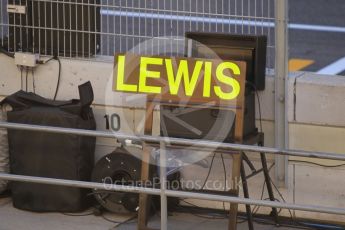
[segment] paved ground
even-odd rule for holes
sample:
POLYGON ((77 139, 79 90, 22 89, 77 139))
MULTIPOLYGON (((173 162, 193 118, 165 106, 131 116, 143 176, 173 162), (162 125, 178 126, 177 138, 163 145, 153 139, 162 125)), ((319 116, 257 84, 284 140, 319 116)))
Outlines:
MULTIPOLYGON (((228 1, 224 0, 178 0, 174 1, 164 0, 159 1, 149 0, 147 1, 120 1, 116 3, 117 8, 102 8, 102 32, 121 34, 123 36, 102 36, 102 54, 109 54, 114 50, 124 52, 146 39, 145 37, 168 36, 183 36, 185 31, 197 31, 254 34, 268 34, 268 55, 272 57, 268 59, 267 66, 272 69, 274 65, 273 55, 274 37, 273 26, 262 26, 263 23, 274 23, 268 18, 274 18, 274 0, 232 0, 228 1), (229 18, 218 15, 231 15, 229 18), (241 17, 233 17, 237 14, 241 17), (249 18, 254 16, 258 19, 249 18), (260 17, 265 18, 261 21, 260 17)), ((345 75, 345 14, 345 0, 289 0, 289 54, 291 71, 302 70, 331 74, 345 75)), ((180 50, 171 50, 172 55, 179 55, 180 50)), ((103 0, 103 4, 111 6, 111 1, 103 0)), ((158 44, 149 43, 148 47, 158 44)))
MULTIPOLYGON (((99 216, 97 217, 92 215, 82 216, 70 216, 64 215, 60 213, 50 213, 42 214, 24 211, 13 208, 11 200, 8 198, 0 199, 0 230, 16 230, 20 229, 31 230, 97 230, 105 230, 112 229, 116 224, 105 220, 99 216)), ((106 217, 112 220, 122 222, 128 219, 128 217, 118 216, 107 214, 106 217)), ((80 215, 89 214, 90 210, 80 213, 80 215)))
MULTIPOLYGON (((16 230, 20 229, 31 230, 109 230, 136 230, 136 220, 130 220, 127 224, 120 225, 110 222, 109 220, 121 222, 128 220, 129 216, 120 216, 112 214, 106 214, 105 216, 108 220, 104 220, 102 217, 90 215, 84 216, 69 216, 58 213, 51 213, 41 214, 19 210, 12 207, 11 200, 7 198, 0 199, 0 230, 16 230)), ((227 220, 215 220, 196 217, 188 214, 175 213, 169 217, 168 224, 168 229, 175 230, 186 230, 195 229, 202 230, 219 229, 217 230, 227 229, 227 220)), ((273 226, 255 224, 255 230, 275 230, 279 228, 273 226)), ((160 224, 160 220, 157 215, 150 220, 149 226, 159 229, 160 224)), ((248 229, 247 223, 242 223, 238 225, 238 230, 243 230, 248 229)), ((288 230, 293 228, 288 228, 280 227, 279 230, 288 230)), ((79 214, 81 215, 90 213, 90 211, 85 211, 85 212, 79 214)))
MULTIPOLYGON (((290 58, 310 59, 316 62, 308 66, 303 70, 312 71, 318 71, 326 66, 327 66, 344 57, 345 57, 345 14, 343 13, 345 10, 345 1, 341 0, 289 0, 289 22, 295 24, 300 24, 321 26, 315 31, 309 30, 304 30, 290 29, 289 32, 290 58), (327 32, 326 29, 331 27, 336 27, 334 32, 327 32), (325 26, 325 28, 320 27, 325 26)), ((345 76, 345 63, 343 63, 344 69, 339 73, 345 76)))
MULTIPOLYGON (((168 222, 168 229, 175 230, 190 230, 194 229, 201 230, 227 230, 227 220, 213 220, 192 216, 194 215, 178 213, 174 213, 173 215, 169 217, 168 222)), ((257 230, 291 230, 294 228, 281 227, 277 227, 270 225, 265 225, 255 224, 254 229, 257 230)), ((159 217, 153 217, 150 222, 148 226, 159 230, 160 222, 159 217)), ((115 229, 122 230, 135 230, 136 225, 132 223, 120 226, 115 229)), ((244 230, 248 229, 247 223, 240 223, 237 228, 239 230, 244 230)))
MULTIPOLYGON (((208 5, 210 1, 200 0, 193 1, 179 0, 173 3, 165 0, 160 3, 156 1, 148 1, 144 4, 139 2, 133 3, 127 1, 120 6, 129 8, 104 8, 102 12, 102 30, 131 36, 129 38, 125 36, 114 39, 109 36, 104 36, 102 42, 102 52, 106 53, 115 46, 115 50, 126 50, 130 48, 141 40, 140 36, 183 36, 184 31, 228 32, 233 33, 259 33, 269 34, 268 46, 274 46, 274 30, 270 27, 262 28, 261 22, 274 22, 270 20, 261 20, 248 19, 247 16, 252 16, 270 18, 274 18, 274 5, 272 0, 263 1, 235 0, 230 1, 218 0, 208 5), (220 14, 225 15, 245 15, 244 19, 233 17, 227 18, 216 16, 220 14), (135 7, 147 9, 153 8, 159 11, 146 10, 136 11, 135 7), (175 10, 192 12, 188 14, 179 13, 175 10), (194 11, 201 13, 196 15, 194 11), (202 19, 202 14, 206 15, 202 19), (225 21, 230 19, 234 21, 225 21), (168 11, 161 11, 163 9, 168 11)), ((289 21, 290 25, 289 34, 290 70, 320 71, 327 74, 345 74, 345 59, 338 64, 334 63, 345 57, 345 17, 343 13, 345 9, 345 1, 341 0, 289 0, 289 21)), ((275 61, 268 59, 268 67, 273 67, 275 61)), ((274 53, 269 47, 269 54, 274 53)))

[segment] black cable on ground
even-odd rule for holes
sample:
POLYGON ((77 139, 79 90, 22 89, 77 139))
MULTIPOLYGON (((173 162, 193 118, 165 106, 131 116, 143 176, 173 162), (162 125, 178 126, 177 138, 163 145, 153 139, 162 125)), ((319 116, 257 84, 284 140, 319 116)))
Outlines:
MULTIPOLYGON (((259 94, 255 85, 256 84, 254 84, 250 82, 247 82, 245 83, 249 85, 253 88, 257 98, 259 117, 260 128, 260 132, 263 132, 262 121, 261 106, 261 102, 259 94)), ((290 160, 288 161, 295 162, 304 163, 316 165, 321 167, 332 168, 340 167, 345 166, 345 164, 331 165, 325 165, 313 162, 306 161, 300 160, 290 160)), ((286 202, 282 194, 274 183, 270 177, 270 180, 275 189, 283 201, 283 202, 287 203, 286 202)), ((257 213, 260 207, 260 206, 255 206, 253 210, 253 216, 254 215, 257 213), (257 207, 258 207, 255 211, 254 210, 257 207)), ((290 216, 291 220, 295 222, 296 221, 290 209, 288 209, 290 216)), ((265 183, 267 182, 264 182, 261 196, 261 201, 263 198, 265 183)), ((302 223, 297 222, 296 223, 300 225, 302 223)), ((275 200, 280 202, 279 199, 277 199, 275 200)), ((281 208, 279 212, 281 212, 282 209, 281 208)), ((274 163, 273 165, 270 167, 273 167, 274 163)), ((263 199, 266 200, 266 199, 267 198, 263 199)), ((271 170, 270 168, 269 171, 271 170)))
POLYGON ((89 216, 94 214, 94 212, 89 212, 91 213, 79 213, 81 214, 75 213, 76 214, 70 213, 61 213, 62 215, 76 217, 89 216))
MULTIPOLYGON (((262 186, 260 200, 263 200, 264 193, 265 189, 266 182, 264 179, 264 182, 262 186)), ((255 215, 258 211, 260 208, 260 206, 255 205, 253 208, 253 215, 255 215)), ((269 173, 270 172, 275 164, 276 163, 272 163, 272 164, 268 169, 269 173)))
MULTIPOLYGON (((260 200, 264 199, 263 198, 264 193, 265 189, 266 182, 264 179, 264 184, 263 182, 261 193, 260 200)), ((255 205, 252 210, 254 216, 258 211, 259 211, 260 207, 261 206, 255 205)))
MULTIPOLYGON (((189 207, 180 205, 180 211, 183 212, 187 213, 200 218, 211 220, 217 220, 224 219, 222 220, 228 219, 228 215, 224 210, 221 214, 220 210, 204 210, 205 208, 197 206, 188 202, 183 201, 186 203, 190 205, 189 207)), ((253 221, 258 224, 263 225, 276 226, 276 223, 271 220, 266 219, 258 217, 253 217, 253 221)), ((307 226, 295 225, 297 224, 280 223, 279 227, 291 227, 299 229, 316 229, 307 226)), ((244 213, 243 215, 238 215, 238 218, 243 220, 239 221, 238 220, 238 225, 247 221, 247 217, 244 213)))
POLYGON ((203 190, 205 187, 209 177, 212 170, 213 164, 216 154, 217 153, 214 153, 212 158, 208 173, 204 181, 204 183, 200 190, 203 190))
MULTIPOLYGON (((275 189, 284 203, 286 203, 286 201, 284 197, 273 181, 270 176, 270 180, 275 189)), ((295 222, 295 218, 293 217, 291 209, 287 209, 290 215, 291 220, 294 222, 295 222)))
MULTIPOLYGON (((115 227, 119 227, 120 225, 134 223, 137 221, 132 221, 133 220, 137 218, 137 216, 134 216, 130 218, 127 220, 123 221, 119 221, 113 220, 105 216, 103 212, 102 211, 100 216, 105 220, 112 223, 119 224, 115 227), (131 220, 132 222, 130 222, 131 220)), ((62 215, 74 217, 81 217, 94 215, 96 216, 94 211, 90 211, 92 212, 84 213, 61 213, 62 215)))
POLYGON ((302 163, 310 164, 322 167, 331 168, 333 168, 345 166, 345 162, 344 164, 332 165, 326 165, 314 162, 299 160, 289 160, 289 162, 293 162, 302 163))
POLYGON ((14 54, 7 51, 5 48, 1 47, 0 48, 0 53, 2 53, 11 58, 14 58, 14 54))

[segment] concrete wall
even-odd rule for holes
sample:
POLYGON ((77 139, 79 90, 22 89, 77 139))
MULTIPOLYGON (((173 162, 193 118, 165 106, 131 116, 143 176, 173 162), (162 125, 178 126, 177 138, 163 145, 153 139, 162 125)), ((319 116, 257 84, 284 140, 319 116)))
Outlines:
MULTIPOLYGON (((345 78, 340 76, 324 76, 301 72, 292 74, 289 79, 288 111, 289 127, 289 143, 290 149, 297 149, 315 151, 324 151, 345 154, 345 78)), ((143 133, 144 98, 130 97, 111 91, 112 77, 112 64, 99 62, 62 60, 62 68, 60 89, 58 99, 78 98, 77 86, 81 83, 91 80, 95 93, 94 108, 99 130, 105 130, 104 115, 115 112, 120 114, 122 121, 121 131, 129 133, 143 133)), ((345 208, 345 182, 344 177, 345 167, 328 168, 301 162, 290 161, 289 168, 289 188, 280 190, 288 202, 314 204, 345 208)), ((272 76, 267 76, 267 85, 265 91, 259 93, 260 97, 263 123, 263 129, 265 133, 265 146, 274 146, 274 127, 273 123, 274 115, 274 84, 272 76)), ((19 90, 21 86, 20 80, 21 76, 20 70, 15 66, 12 59, 0 54, 0 95, 3 97, 19 90)), ((45 97, 52 98, 54 94, 57 78, 58 63, 51 61, 50 63, 39 67, 35 70, 36 92, 45 97)), ((114 140, 97 138, 97 159, 113 150, 115 144, 114 140)), ((204 178, 209 169, 196 166, 188 166, 183 171, 185 178, 204 178)), ((260 198, 263 181, 262 174, 249 180, 251 198, 260 198)), ((332 215, 297 212, 292 212, 298 217, 305 217, 335 221, 344 221, 344 217, 332 215)), ((223 178, 223 173, 220 160, 217 155, 210 179, 223 178)), ((342 162, 320 160, 301 159, 327 165, 335 165, 342 162)), ((222 205, 214 202, 202 202, 201 205, 222 207, 222 205)), ((257 155, 250 154, 256 166, 260 166, 257 155)), ((157 135, 159 130, 158 122, 154 126, 154 134, 157 135)), ((154 121, 159 121, 159 114, 156 110, 154 121)), ((261 208, 259 212, 268 213, 268 208, 261 208)), ((226 158, 226 166, 230 165, 231 159, 226 158)), ((288 216, 289 212, 283 210, 282 214, 288 216)), ((30 85, 32 77, 30 73, 29 78, 30 85)), ((293 157, 289 160, 301 160, 293 157)), ((263 198, 267 197, 266 191, 263 198)), ((277 195, 278 200, 283 200, 277 195)), ((272 161, 272 155, 268 158, 272 161)), ((227 173, 231 168, 227 167, 227 173)))

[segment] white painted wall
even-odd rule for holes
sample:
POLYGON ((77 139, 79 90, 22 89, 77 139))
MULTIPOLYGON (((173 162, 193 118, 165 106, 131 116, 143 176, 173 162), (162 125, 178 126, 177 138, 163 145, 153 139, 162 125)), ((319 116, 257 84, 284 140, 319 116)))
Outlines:
MULTIPOLYGON (((288 110, 290 148, 303 150, 332 152, 341 154, 345 154, 345 78, 340 76, 325 76, 301 72, 292 74, 289 80, 288 110)), ((111 91, 112 79, 112 64, 101 62, 62 60, 62 76, 58 99, 65 99, 78 98, 77 86, 81 83, 90 80, 94 88, 95 98, 93 106, 99 130, 105 130, 104 114, 114 112, 119 113, 123 121, 121 131, 126 132, 143 133, 144 100, 139 101, 134 98, 124 94, 116 93, 111 91)), ((289 162, 289 188, 281 190, 288 202, 315 204, 345 208, 345 202, 345 167, 331 168, 326 168, 304 163, 289 162)), ((274 146, 274 128, 273 124, 274 114, 274 88, 272 76, 267 76, 266 90, 259 93, 261 102, 263 125, 266 146, 274 146)), ((0 96, 3 97, 13 93, 20 89, 20 72, 12 59, 0 54, 0 96)), ((35 70, 36 92, 45 97, 52 98, 54 94, 57 78, 58 63, 51 61, 50 63, 39 67, 35 70)), ((114 140, 97 138, 97 159, 113 150, 115 144, 114 140)), ((263 177, 260 175, 249 180, 250 194, 253 198, 260 198, 263 177)), ((345 221, 343 216, 296 212, 296 217, 305 217, 335 221, 345 221)), ((185 178, 204 178, 208 170, 195 166, 190 166, 184 169, 185 178)), ((220 160, 217 157, 212 173, 211 178, 222 178, 223 174, 220 160)), ((156 111, 155 116, 154 135, 158 134, 159 115, 156 111)), ((333 165, 341 163, 332 161, 315 160, 319 163, 333 165)), ((214 202, 203 202, 202 205, 222 207, 222 205, 214 202)), ((259 212, 268 213, 268 208, 261 208, 259 212)), ((257 155, 251 155, 258 167, 257 155)), ((289 215, 288 211, 283 211, 283 215, 289 215)), ((230 159, 226 159, 228 166, 230 159)), ((268 197, 265 192, 264 198, 268 197)), ((290 158, 291 161, 297 158, 290 158)), ((312 159, 302 159, 310 161, 312 159)), ((239 207, 244 210, 243 206, 239 207)))

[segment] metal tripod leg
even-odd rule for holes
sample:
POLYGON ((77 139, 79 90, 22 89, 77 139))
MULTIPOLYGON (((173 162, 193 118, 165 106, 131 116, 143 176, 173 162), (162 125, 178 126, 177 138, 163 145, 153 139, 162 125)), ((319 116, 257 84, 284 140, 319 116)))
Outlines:
MULTIPOLYGON (((241 175, 243 190, 244 196, 245 198, 249 198, 248 184, 247 183, 246 175, 244 165, 242 160, 241 167, 241 175)), ((253 218, 252 214, 251 207, 250 205, 246 205, 246 211, 248 222, 248 229, 250 230, 254 230, 253 222, 253 218)))
MULTIPOLYGON (((268 193, 270 201, 275 201, 275 199, 273 191, 270 177, 269 172, 267 165, 267 161, 266 158, 265 153, 260 153, 262 165, 264 175, 266 183, 268 193)), ((271 213, 275 221, 277 225, 278 223, 278 213, 276 208, 272 207, 272 213, 271 213)), ((262 146, 262 143, 259 144, 262 146)))

